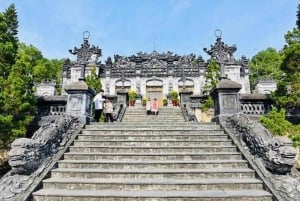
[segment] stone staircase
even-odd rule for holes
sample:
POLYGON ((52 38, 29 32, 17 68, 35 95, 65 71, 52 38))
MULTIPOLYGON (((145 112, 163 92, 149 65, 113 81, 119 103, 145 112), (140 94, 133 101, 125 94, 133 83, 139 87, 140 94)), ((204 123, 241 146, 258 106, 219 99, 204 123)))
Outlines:
POLYGON ((228 137, 218 125, 185 122, 179 108, 161 108, 158 116, 146 115, 144 108, 133 107, 127 109, 123 122, 113 123, 95 123, 86 126, 69 150, 58 163, 58 168, 52 170, 50 178, 43 180, 43 188, 33 193, 33 200, 38 201, 148 201, 160 200, 165 201, 253 201, 272 201, 272 195, 263 189, 263 183, 255 177, 255 172, 248 167, 247 161, 243 160, 241 155, 228 137))

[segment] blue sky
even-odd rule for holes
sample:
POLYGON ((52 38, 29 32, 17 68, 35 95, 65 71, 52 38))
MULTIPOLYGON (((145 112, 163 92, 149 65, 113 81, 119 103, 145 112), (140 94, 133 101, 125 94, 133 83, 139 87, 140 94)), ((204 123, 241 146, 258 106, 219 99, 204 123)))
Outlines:
POLYGON ((250 58, 256 53, 269 47, 273 47, 279 50, 284 46, 284 34, 295 26, 297 7, 299 0, 0 0, 0 11, 4 11, 11 3, 15 4, 18 13, 19 27, 19 36, 20 41, 33 45, 42 51, 43 55, 48 58, 67 58, 76 59, 67 51, 75 46, 80 47, 84 31, 90 31, 90 43, 99 46, 102 50, 103 55, 101 59, 103 61, 109 56, 116 54, 128 56, 141 51, 150 53, 154 50, 161 52, 170 51, 181 55, 193 53, 208 58, 203 48, 208 47, 215 42, 214 30, 221 29, 223 41, 229 45, 237 44, 237 51, 234 57, 239 58, 243 55, 250 58))

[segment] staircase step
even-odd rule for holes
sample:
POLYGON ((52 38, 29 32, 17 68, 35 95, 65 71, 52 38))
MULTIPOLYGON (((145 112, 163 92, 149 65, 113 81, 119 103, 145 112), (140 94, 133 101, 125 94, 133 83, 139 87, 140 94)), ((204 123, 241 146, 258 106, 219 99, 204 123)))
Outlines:
POLYGON ((168 169, 170 170, 162 169, 109 169, 92 169, 94 168, 87 169, 65 168, 59 168, 51 171, 51 176, 54 178, 70 178, 74 177, 81 178, 102 178, 111 179, 124 178, 135 179, 133 178, 142 179, 150 178, 152 179, 156 178, 157 179, 192 179, 215 178, 250 178, 254 178, 254 171, 247 168, 245 169, 227 169, 223 168, 201 169, 168 169))
POLYGON ((262 181, 255 179, 203 179, 161 179, 163 178, 157 179, 158 178, 150 179, 137 179, 139 178, 132 179, 124 178, 112 179, 90 178, 51 178, 43 181, 43 187, 47 189, 56 188, 60 189, 97 190, 105 190, 103 189, 112 190, 163 190, 167 191, 178 190, 184 191, 185 190, 210 190, 217 189, 221 190, 242 189, 262 189, 262 181))
POLYGON ((150 160, 142 160, 140 161, 136 160, 126 161, 104 160, 62 160, 58 162, 58 168, 94 168, 113 169, 117 168, 128 169, 134 169, 143 168, 143 169, 162 168, 176 169, 183 168, 192 169, 213 168, 247 168, 248 166, 247 162, 243 160, 202 160, 180 161, 172 160, 168 161, 150 160))
POLYGON ((160 141, 154 140, 120 140, 116 141, 110 140, 79 140, 75 141, 74 146, 126 146, 142 146, 146 147, 161 146, 203 146, 228 146, 232 145, 232 141, 228 139, 226 140, 197 140, 193 141, 187 140, 158 140, 160 141))
POLYGON ((166 122, 163 121, 159 122, 130 122, 125 122, 127 123, 121 122, 114 122, 112 123, 108 122, 104 122, 92 123, 91 125, 87 125, 85 130, 99 130, 107 128, 115 128, 113 129, 122 128, 123 130, 128 129, 132 129, 133 131, 135 127, 136 128, 143 130, 150 130, 154 129, 158 130, 162 129, 163 130, 194 130, 192 129, 201 130, 211 130, 209 131, 216 130, 221 130, 220 126, 219 125, 209 124, 203 124, 205 125, 199 124, 193 124, 185 122, 166 122))
POLYGON ((187 134, 186 132, 182 133, 180 132, 173 134, 168 133, 170 132, 164 132, 156 133, 152 134, 153 132, 147 134, 147 132, 143 131, 142 130, 140 134, 138 131, 134 132, 130 131, 105 131, 105 135, 103 131, 97 131, 99 132, 94 131, 96 132, 85 132, 82 134, 78 135, 78 140, 95 140, 99 139, 106 140, 188 140, 192 141, 197 140, 210 140, 215 139, 224 140, 228 139, 228 136, 223 133, 224 134, 187 134))
POLYGON ((225 191, 221 190, 187 191, 178 190, 174 191, 126 191, 104 190, 91 190, 87 191, 83 190, 50 189, 43 189, 34 193, 34 201, 176 201, 242 201, 272 201, 272 195, 266 191, 260 190, 229 190, 225 191))
POLYGON ((122 160, 120 161, 127 160, 182 160, 186 161, 187 160, 240 160, 242 159, 242 155, 240 153, 236 152, 228 152, 208 153, 210 152, 204 153, 191 153, 187 152, 175 153, 146 153, 148 152, 142 153, 85 153, 69 152, 64 154, 64 159, 67 160, 122 160))
POLYGON ((153 135, 171 135, 169 136, 178 135, 183 135, 187 136, 192 135, 219 135, 223 134, 223 135, 227 136, 224 132, 223 130, 212 130, 192 129, 165 129, 161 130, 145 129, 125 129, 113 128, 109 130, 105 130, 105 134, 103 132, 104 130, 98 129, 86 129, 82 131, 82 134, 100 134, 101 136, 111 134, 120 134, 125 135, 123 134, 142 135, 148 135, 146 136, 153 135))
POLYGON ((138 153, 142 152, 159 153, 172 153, 189 152, 193 153, 202 152, 232 152, 236 151, 236 147, 234 146, 182 146, 170 147, 164 146, 158 147, 130 146, 71 146, 70 149, 71 152, 100 152, 113 153, 117 152, 130 153, 138 153))

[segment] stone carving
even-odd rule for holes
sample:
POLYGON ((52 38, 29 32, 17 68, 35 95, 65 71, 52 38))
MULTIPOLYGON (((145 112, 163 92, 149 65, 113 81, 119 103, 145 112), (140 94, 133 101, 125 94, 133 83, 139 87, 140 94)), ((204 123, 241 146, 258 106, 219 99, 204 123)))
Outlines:
POLYGON ((78 119, 70 116, 63 115, 54 120, 44 124, 36 131, 31 139, 25 138, 19 138, 13 142, 9 154, 9 165, 13 169, 0 179, 0 200, 16 200, 15 196, 25 191, 41 173, 53 159, 53 157, 61 147, 64 147, 70 138, 74 129, 78 126, 78 119))
POLYGON ((85 69, 87 64, 92 61, 92 63, 97 64, 98 62, 98 57, 102 56, 101 55, 101 49, 99 49, 98 45, 97 47, 93 45, 91 47, 87 39, 84 39, 83 43, 80 48, 74 47, 74 49, 72 51, 70 48, 69 52, 72 54, 77 56, 77 63, 82 66, 81 74, 81 78, 84 78, 85 76, 85 69))
POLYGON ((239 147, 241 144, 246 149, 242 150, 247 160, 251 163, 253 167, 275 197, 275 200, 283 200, 288 201, 292 200, 296 201, 300 201, 300 173, 293 166, 296 162, 296 149, 292 147, 291 140, 285 137, 279 136, 274 136, 264 127, 260 124, 251 120, 244 113, 238 113, 224 120, 220 119, 221 124, 234 140, 239 147), (235 139, 240 139, 236 142, 235 139))
POLYGON ((83 43, 80 48, 74 47, 74 48, 72 51, 70 48, 69 52, 77 56, 77 63, 82 65, 87 64, 90 59, 91 61, 91 57, 93 56, 92 60, 95 62, 97 62, 99 56, 101 56, 101 49, 99 49, 98 45, 97 47, 93 45, 91 47, 87 39, 84 39, 83 43))
MULTIPOLYGON (((128 57, 118 55, 114 55, 114 64, 111 70, 111 78, 120 78, 123 72, 127 77, 134 77, 138 76, 145 77, 153 77, 151 76, 160 77, 166 77, 170 75, 178 77, 181 77, 182 73, 182 66, 185 69, 187 77, 198 77, 200 74, 200 68, 205 68, 204 60, 200 56, 196 60, 196 55, 192 54, 180 56, 169 51, 165 53, 159 53, 154 50, 151 54, 139 52, 135 55, 128 57)), ((107 68, 110 68, 110 65, 106 64, 107 68)))
POLYGON ((225 64, 234 63, 235 61, 233 55, 233 54, 237 49, 235 45, 231 46, 229 46, 223 42, 221 41, 221 37, 217 37, 216 43, 214 45, 211 45, 211 49, 209 51, 207 48, 203 48, 203 49, 207 54, 211 56, 212 59, 216 59, 218 61, 220 65, 221 77, 226 77, 225 72, 225 64))
POLYGON ((71 78, 71 67, 72 65, 70 59, 66 59, 64 62, 62 69, 62 78, 71 78))
POLYGON ((262 158, 264 164, 267 169, 274 173, 281 174, 285 174, 291 171, 292 166, 296 163, 296 150, 297 149, 293 148, 291 140, 289 138, 280 136, 273 136, 262 124, 253 121, 248 118, 244 113, 238 113, 227 119, 228 126, 234 129, 236 133, 240 138, 241 145, 247 145, 249 148, 251 153, 256 156, 262 158))

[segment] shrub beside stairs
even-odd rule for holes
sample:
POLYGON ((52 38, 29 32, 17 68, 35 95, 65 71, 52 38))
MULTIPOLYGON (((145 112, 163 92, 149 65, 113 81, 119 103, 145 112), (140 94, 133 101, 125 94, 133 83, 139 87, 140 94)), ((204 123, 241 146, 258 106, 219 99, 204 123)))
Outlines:
POLYGON ((219 125, 211 124, 202 124, 194 122, 185 122, 180 108, 162 107, 158 116, 146 115, 144 108, 134 107, 129 107, 122 122, 114 123, 93 123, 84 129, 64 156, 58 163, 58 168, 52 170, 50 178, 44 180, 41 189, 33 193, 33 200, 38 201, 149 201, 157 200, 166 201, 268 201, 272 201, 272 195, 263 189, 263 182, 256 178, 254 171, 248 167, 248 163, 242 157, 235 146, 219 125))

